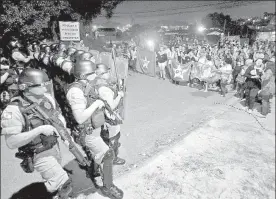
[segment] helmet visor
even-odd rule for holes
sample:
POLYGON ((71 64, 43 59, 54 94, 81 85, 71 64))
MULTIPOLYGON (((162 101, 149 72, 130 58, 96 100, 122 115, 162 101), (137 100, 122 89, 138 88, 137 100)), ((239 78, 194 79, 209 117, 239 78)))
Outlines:
POLYGON ((28 87, 47 87, 52 85, 52 80, 38 84, 29 85, 28 87))

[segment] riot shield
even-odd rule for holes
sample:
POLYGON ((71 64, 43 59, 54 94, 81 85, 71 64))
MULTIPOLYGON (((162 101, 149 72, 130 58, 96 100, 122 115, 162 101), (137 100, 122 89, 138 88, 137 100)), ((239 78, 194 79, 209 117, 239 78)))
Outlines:
POLYGON ((46 85, 45 85, 47 89, 47 93, 51 95, 53 98, 54 100, 55 98, 53 86, 53 82, 51 79, 49 82, 48 81, 46 85))
POLYGON ((112 66, 115 67, 111 71, 114 71, 113 75, 112 72, 111 74, 117 81, 121 90, 124 92, 124 97, 121 101, 118 107, 118 113, 124 121, 125 117, 126 118, 127 96, 126 89, 127 85, 128 67, 128 60, 124 58, 118 57, 115 60, 115 64, 112 66))
MULTIPOLYGON (((101 52, 99 58, 100 56, 100 63, 102 63, 108 66, 108 68, 112 69, 110 70, 114 69, 113 64, 114 66, 114 60, 113 62, 112 56, 110 52, 101 52)), ((112 72, 113 74, 115 73, 113 72, 112 72)))

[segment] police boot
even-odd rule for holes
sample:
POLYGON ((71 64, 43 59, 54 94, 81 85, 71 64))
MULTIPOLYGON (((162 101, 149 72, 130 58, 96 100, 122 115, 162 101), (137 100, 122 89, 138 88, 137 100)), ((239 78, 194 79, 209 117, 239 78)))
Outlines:
POLYGON ((119 141, 120 135, 120 131, 115 137, 113 141, 109 141, 111 142, 111 147, 112 147, 114 151, 115 157, 113 161, 113 164, 116 165, 124 165, 126 161, 123 159, 119 157, 118 156, 120 144, 119 141))
POLYGON ((91 163, 89 167, 88 168, 87 175, 86 173, 87 177, 88 177, 92 179, 96 177, 99 177, 100 175, 100 165, 99 165, 95 162, 89 149, 87 148, 89 147, 83 147, 83 149, 85 152, 88 158, 88 159, 91 163))
POLYGON ((103 195, 112 199, 122 199, 124 194, 122 190, 121 190, 113 184, 113 167, 114 151, 111 149, 109 149, 106 153, 103 159, 103 169, 102 173, 103 177, 103 187, 100 188, 101 191, 103 195))
POLYGON ((56 196, 53 198, 58 199, 70 199, 70 197, 69 196, 72 191, 72 180, 70 179, 68 179, 59 189, 56 196))

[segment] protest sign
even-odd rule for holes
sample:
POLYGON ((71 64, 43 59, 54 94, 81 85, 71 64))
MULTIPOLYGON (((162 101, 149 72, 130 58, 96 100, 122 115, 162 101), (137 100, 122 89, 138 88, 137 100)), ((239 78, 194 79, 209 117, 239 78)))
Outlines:
POLYGON ((80 33, 79 22, 67 22, 59 21, 60 36, 60 40, 63 41, 80 41, 80 33))

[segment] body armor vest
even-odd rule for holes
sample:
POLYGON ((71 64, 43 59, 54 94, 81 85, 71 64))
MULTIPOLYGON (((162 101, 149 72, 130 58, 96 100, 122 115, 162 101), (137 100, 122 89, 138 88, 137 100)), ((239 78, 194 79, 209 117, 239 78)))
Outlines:
MULTIPOLYGON (((87 108, 92 104, 99 98, 98 96, 97 89, 97 85, 95 84, 95 80, 92 81, 88 83, 79 82, 75 82, 71 84, 70 83, 68 90, 74 87, 76 87, 82 90, 87 101, 87 103, 86 108, 87 108)), ((105 122, 104 114, 103 110, 101 110, 97 109, 92 115, 90 119, 89 119, 79 126, 81 128, 85 127, 86 128, 91 128, 95 129, 101 127, 105 122)))
MULTIPOLYGON (((36 114, 33 109, 29 109, 27 108, 31 105, 21 97, 20 96, 12 99, 11 105, 16 105, 18 106, 20 111, 24 118, 25 122, 22 132, 30 131, 31 130, 42 125, 46 125, 47 123, 36 114)), ((51 143, 52 146, 47 149, 49 149, 53 147, 57 142, 57 138, 54 136, 50 136, 40 135, 36 137, 29 143, 19 148, 19 150, 25 151, 27 153, 32 152, 37 154, 44 151, 44 150, 41 151, 42 146, 45 146, 45 143, 49 141, 46 140, 48 139, 54 142, 55 143, 51 143), (55 137, 54 139, 52 138, 55 137)), ((53 109, 55 109, 54 108, 51 102, 45 97, 42 99, 46 101, 42 104, 47 104, 48 108, 53 109)))
MULTIPOLYGON (((113 99, 113 100, 118 96, 118 92, 117 85, 109 81, 103 80, 103 82, 99 83, 98 82, 95 86, 98 91, 99 89, 99 88, 103 86, 108 88, 112 90, 114 94, 113 99)), ((113 119, 109 117, 108 118, 105 114, 105 119, 106 123, 110 124, 111 125, 116 125, 121 124, 117 119, 113 119)), ((116 109, 112 111, 116 112, 119 109, 117 108, 119 107, 115 108, 116 109)), ((96 81, 101 79, 102 78, 97 78, 95 79, 96 81)))

